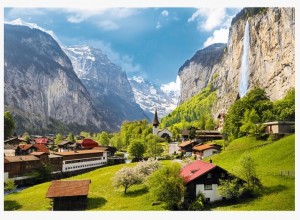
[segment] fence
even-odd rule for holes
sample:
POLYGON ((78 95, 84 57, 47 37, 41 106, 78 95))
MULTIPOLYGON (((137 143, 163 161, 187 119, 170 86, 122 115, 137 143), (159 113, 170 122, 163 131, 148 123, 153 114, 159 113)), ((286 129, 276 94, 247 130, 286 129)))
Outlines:
POLYGON ((281 170, 280 173, 281 176, 295 177, 295 171, 287 170, 281 170))

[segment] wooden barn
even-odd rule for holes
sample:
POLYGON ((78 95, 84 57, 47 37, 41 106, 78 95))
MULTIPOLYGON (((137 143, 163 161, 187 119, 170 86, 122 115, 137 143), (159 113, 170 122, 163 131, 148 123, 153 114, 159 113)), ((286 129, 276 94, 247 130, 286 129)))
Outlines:
POLYGON ((51 184, 47 191, 46 198, 48 198, 52 199, 53 203, 52 210, 55 211, 69 211, 84 210, 87 208, 88 202, 88 198, 89 186, 91 182, 90 178, 87 180, 59 180, 51 181, 51 184))

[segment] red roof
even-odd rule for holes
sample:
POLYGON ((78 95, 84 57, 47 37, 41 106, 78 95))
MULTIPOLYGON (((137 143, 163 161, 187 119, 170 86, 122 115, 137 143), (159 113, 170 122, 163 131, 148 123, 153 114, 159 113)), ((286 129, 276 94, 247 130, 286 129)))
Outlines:
POLYGON ((37 144, 47 144, 48 140, 48 138, 36 138, 35 141, 37 144))
POLYGON ((49 149, 43 144, 36 144, 32 146, 36 147, 38 152, 44 152, 48 154, 50 154, 49 149))
POLYGON ((35 145, 30 144, 27 144, 23 145, 19 145, 21 149, 21 150, 25 150, 25 151, 32 147, 36 148, 37 150, 37 152, 44 152, 48 154, 50 154, 49 149, 43 144, 33 144, 35 145))
POLYGON ((91 182, 91 180, 89 179, 87 180, 66 180, 60 181, 62 180, 51 181, 51 184, 46 195, 46 198, 65 197, 74 196, 81 196, 88 195, 89 189, 89 185, 91 182))
POLYGON ((210 163, 199 160, 196 161, 182 168, 181 173, 181 175, 184 179, 185 183, 188 183, 197 178, 201 176, 211 170, 218 166, 215 165, 215 164, 210 163))
POLYGON ((81 144, 83 148, 86 148, 91 149, 95 147, 98 147, 98 143, 95 141, 91 139, 84 139, 81 144))
POLYGON ((205 150, 213 148, 219 148, 218 145, 217 145, 213 143, 210 143, 202 145, 197 145, 192 148, 194 150, 202 151, 205 150))

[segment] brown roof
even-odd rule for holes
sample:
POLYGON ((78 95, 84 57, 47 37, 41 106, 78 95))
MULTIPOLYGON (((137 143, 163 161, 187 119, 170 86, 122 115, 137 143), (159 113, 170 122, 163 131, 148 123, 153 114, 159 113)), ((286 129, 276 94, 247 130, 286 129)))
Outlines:
POLYGON ((91 182, 91 180, 89 179, 87 180, 62 180, 64 181, 59 180, 51 181, 51 184, 46 195, 46 198, 65 197, 72 196, 81 196, 88 195, 89 189, 89 185, 91 182))
POLYGON ((62 152, 53 152, 53 154, 60 155, 71 155, 84 154, 88 154, 95 153, 106 152, 103 150, 79 150, 75 152, 74 151, 62 152))
POLYGON ((213 143, 209 143, 207 144, 201 145, 197 145, 192 148, 194 150, 202 151, 203 150, 214 148, 218 148, 222 147, 213 143))
POLYGON ((49 149, 45 146, 47 145, 41 144, 34 144, 34 145, 38 150, 36 151, 40 152, 44 152, 48 154, 50 154, 49 149))
POLYGON ((195 144, 199 143, 195 141, 192 141, 188 140, 190 141, 185 141, 180 144, 179 143, 179 147, 185 147, 191 144, 197 145, 195 144))
POLYGON ((39 155, 48 154, 45 152, 31 152, 30 155, 34 155, 39 156, 39 155))
POLYGON ((12 162, 16 162, 29 161, 33 161, 38 160, 40 159, 33 155, 26 155, 24 156, 13 156, 5 157, 6 160, 11 163, 12 162))

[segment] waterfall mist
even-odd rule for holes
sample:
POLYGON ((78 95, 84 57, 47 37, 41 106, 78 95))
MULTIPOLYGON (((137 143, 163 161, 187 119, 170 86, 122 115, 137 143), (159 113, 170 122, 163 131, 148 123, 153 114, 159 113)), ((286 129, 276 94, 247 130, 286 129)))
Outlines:
POLYGON ((250 37, 249 30, 249 24, 247 20, 244 33, 243 48, 242 60, 241 67, 240 77, 239 90, 239 94, 241 98, 246 94, 248 87, 249 69, 249 61, 248 56, 249 58, 250 37))

